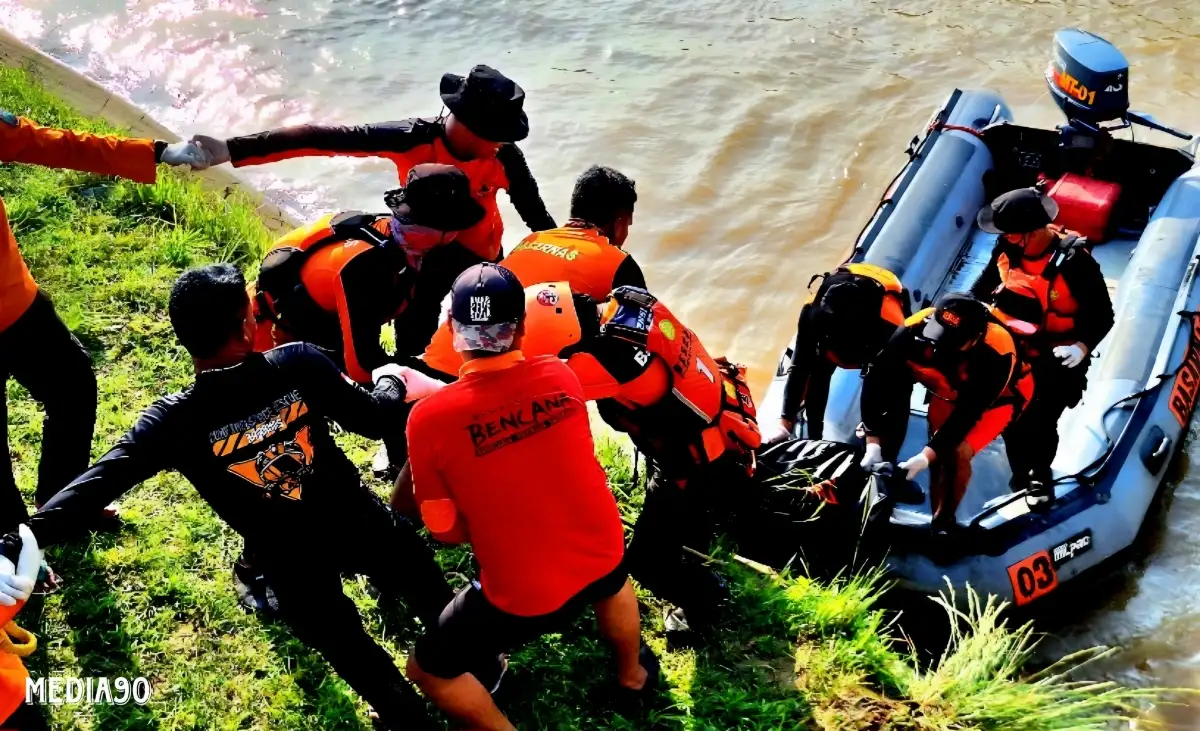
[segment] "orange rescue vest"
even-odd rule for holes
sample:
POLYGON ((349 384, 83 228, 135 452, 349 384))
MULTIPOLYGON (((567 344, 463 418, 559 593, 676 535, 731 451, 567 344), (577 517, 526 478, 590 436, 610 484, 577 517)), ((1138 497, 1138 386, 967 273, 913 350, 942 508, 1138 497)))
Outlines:
POLYGON ((337 303, 336 294, 337 279, 347 263, 360 254, 388 242, 388 217, 354 211, 326 215, 275 240, 265 256, 252 292, 255 317, 259 324, 256 349, 270 348, 291 338, 273 336, 276 327, 286 331, 300 325, 336 318, 337 303))
POLYGON ((697 417, 702 426, 700 446, 704 452, 695 454, 698 460, 711 462, 727 451, 749 455, 761 445, 761 435, 756 420, 756 410, 745 376, 745 368, 710 356, 693 331, 686 327, 659 301, 643 290, 631 287, 621 287, 613 292, 601 315, 600 337, 611 336, 644 346, 646 359, 656 356, 666 364, 670 372, 670 396, 697 417), (619 312, 624 315, 623 322, 613 321, 619 312))
POLYGON ((533 233, 516 246, 503 260, 503 266, 516 274, 524 286, 550 281, 567 281, 572 291, 603 301, 613 289, 613 280, 621 263, 628 257, 627 253, 615 246, 595 227, 567 226, 555 229, 533 233))
MULTIPOLYGON (((1015 267, 1005 252, 997 256, 997 265, 1003 286, 1022 284, 1029 286, 1038 296, 1044 314, 1041 331, 1052 346, 1075 342, 1076 338, 1072 337, 1075 327, 1075 317, 1079 310, 1079 304, 1071 292, 1063 276, 1056 270, 1046 277, 1046 270, 1059 247, 1051 246, 1043 256, 1037 259, 1023 257, 1015 267)), ((1069 246, 1073 237, 1058 232, 1057 237, 1069 246)))
MULTIPOLYGON (((1011 364, 1005 389, 996 399, 996 404, 1011 401, 1018 404, 1018 412, 1033 395, 1033 382, 1029 366, 1019 359, 1012 335, 1000 324, 989 321, 982 341, 975 347, 988 347, 1003 356, 1010 356, 1011 364)), ((921 357, 917 352, 910 356, 908 364, 916 380, 923 385, 932 396, 954 404, 957 400, 960 390, 969 383, 970 374, 967 368, 966 359, 962 359, 953 372, 947 373, 941 365, 921 357)), ((921 327, 923 322, 934 313, 935 308, 930 307, 916 313, 905 321, 905 327, 921 327)))

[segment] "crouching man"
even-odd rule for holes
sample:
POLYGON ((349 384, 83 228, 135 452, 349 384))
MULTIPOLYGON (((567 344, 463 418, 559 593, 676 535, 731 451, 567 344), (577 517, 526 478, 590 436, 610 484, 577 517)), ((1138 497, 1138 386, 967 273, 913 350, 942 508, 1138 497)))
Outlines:
POLYGON ((409 676, 438 706, 470 728, 503 731, 515 729, 468 669, 546 633, 562 631, 590 605, 594 607, 600 629, 617 654, 618 682, 632 701, 657 678, 657 660, 641 643, 637 600, 623 564, 624 540, 620 514, 594 450, 582 384, 569 367, 553 354, 526 359, 520 350, 525 318, 525 294, 517 277, 502 266, 484 263, 467 269, 453 284, 451 311, 455 347, 464 357, 458 381, 417 402, 407 426, 415 498, 425 524, 436 538, 453 543, 470 542, 480 568, 480 579, 458 595, 442 612, 439 622, 419 640, 408 666, 409 676))
MULTIPOLYGON (((369 438, 378 438, 405 400, 406 391, 398 366, 377 373, 373 392, 354 384, 326 357, 307 343, 288 344, 264 353, 253 352, 255 324, 244 278, 234 266, 219 263, 185 272, 172 288, 169 307, 174 332, 195 361, 196 382, 181 392, 156 401, 104 457, 50 500, 28 523, 40 546, 52 545, 85 533, 98 509, 163 470, 178 470, 224 520, 256 548, 284 619, 300 639, 321 653, 340 675, 371 704, 387 728, 435 729, 423 702, 405 680, 387 652, 367 635, 353 602, 342 592, 341 572, 367 574, 383 592, 398 595, 430 626, 453 595, 429 549, 409 524, 386 508, 361 482, 357 470, 332 439, 326 419, 369 438)), ((17 533, 4 537, 4 554, 13 557, 21 542, 17 533)))

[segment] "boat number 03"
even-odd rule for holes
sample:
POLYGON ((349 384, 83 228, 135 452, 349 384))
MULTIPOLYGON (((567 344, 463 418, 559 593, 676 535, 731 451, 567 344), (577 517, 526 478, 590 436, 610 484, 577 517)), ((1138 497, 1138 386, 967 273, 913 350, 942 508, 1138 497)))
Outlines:
POLYGON ((1054 590, 1058 585, 1058 578, 1050 552, 1044 550, 1008 567, 1008 571, 1016 603, 1020 607, 1054 590))

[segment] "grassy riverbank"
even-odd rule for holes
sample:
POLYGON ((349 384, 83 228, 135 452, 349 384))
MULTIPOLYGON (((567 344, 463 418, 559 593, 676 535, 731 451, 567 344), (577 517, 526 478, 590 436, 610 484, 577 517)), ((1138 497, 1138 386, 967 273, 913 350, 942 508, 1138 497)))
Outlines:
MULTIPOLYGON (((665 652, 659 608, 648 596, 644 635, 663 658, 670 687, 658 707, 639 719, 614 718, 606 699, 611 679, 605 653, 587 616, 569 633, 547 637, 516 653, 500 701, 522 729, 713 729, 1056 729, 1097 727, 1136 701, 1139 694, 1102 684, 1070 683, 1057 667, 1030 678, 1020 674, 1032 637, 997 624, 997 607, 977 606, 957 622, 963 630, 934 670, 920 670, 875 605, 884 586, 876 574, 829 584, 771 575, 731 560, 726 567, 734 597, 733 619, 716 644, 702 652, 665 652)), ((34 676, 146 676, 155 689, 149 706, 60 707, 52 710, 53 729, 367 729, 365 706, 316 655, 291 638, 285 628, 242 613, 231 588, 230 567, 241 543, 175 473, 152 479, 123 499, 124 528, 50 551, 49 558, 66 580, 64 592, 29 605, 18 619, 41 636, 39 652, 27 662, 34 676)), ((165 310, 169 284, 185 266, 221 259, 253 267, 269 237, 246 201, 204 192, 196 183, 164 170, 159 184, 148 186, 20 165, 2 165, 0 187, 25 258, 63 317, 93 353, 101 384, 95 450, 96 457, 130 425, 141 407, 190 381, 190 362, 172 337, 165 310)), ((47 124, 100 131, 107 127, 74 114, 21 71, 0 69, 0 107, 47 124)), ((12 458, 22 487, 32 502, 41 414, 26 392, 10 381, 7 387, 12 458)), ((371 597, 360 580, 346 584, 371 630, 400 662, 416 631, 403 609, 371 597)), ((602 455, 627 517, 635 516, 641 495, 619 446, 605 443, 602 455)), ((473 571, 465 550, 442 550, 443 565, 461 582, 473 571)), ((347 436, 343 441, 358 464, 367 465, 373 445, 347 436)))

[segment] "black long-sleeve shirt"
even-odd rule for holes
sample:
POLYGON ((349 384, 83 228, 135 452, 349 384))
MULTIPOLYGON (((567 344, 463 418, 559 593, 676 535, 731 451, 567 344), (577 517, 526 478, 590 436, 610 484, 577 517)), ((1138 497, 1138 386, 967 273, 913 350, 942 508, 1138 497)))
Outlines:
MULTIPOLYGON (((930 362, 924 349, 930 347, 917 338, 925 326, 923 320, 896 331, 875 360, 866 368, 861 405, 864 428, 868 436, 877 436, 894 449, 906 430, 913 385, 917 382, 917 376, 911 365, 912 361, 930 362)), ((985 412, 1006 390, 1015 365, 1015 355, 1001 353, 982 340, 966 353, 954 352, 947 361, 935 361, 943 374, 952 374, 949 383, 956 392, 953 412, 927 443, 937 456, 946 456, 963 441, 985 412)))
MULTIPOLYGON (((1078 311, 1074 314, 1075 326, 1071 336, 1086 346, 1091 354, 1114 325, 1115 317, 1111 299, 1099 264, 1087 251, 1076 249, 1068 253, 1058 269, 1072 295, 1078 302, 1078 311)), ((991 259, 971 289, 971 293, 981 300, 990 301, 994 292, 1002 283, 998 260, 1005 254, 1012 266, 1019 266, 1023 253, 1022 248, 1001 238, 993 251, 991 259)))
POLYGON ((227 139, 232 164, 236 167, 261 164, 298 157, 327 156, 382 157, 396 164, 401 185, 414 165, 425 163, 439 163, 459 167, 469 178, 478 199, 491 211, 495 211, 494 191, 498 189, 506 190, 519 215, 533 232, 556 227, 540 195, 537 184, 519 147, 511 143, 503 144, 495 157, 463 161, 454 156, 446 146, 444 121, 437 119, 409 118, 404 120, 352 126, 300 125, 227 139))
POLYGON ((350 431, 375 439, 400 422, 405 393, 397 378, 384 377, 372 392, 351 383, 328 358, 307 344, 295 343, 250 356, 238 366, 200 373, 189 389, 156 401, 106 455, 52 499, 29 520, 40 545, 56 544, 86 531, 102 507, 158 472, 175 469, 190 481, 221 518, 265 555, 286 558, 315 533, 354 523, 353 516, 378 503, 361 481, 358 471, 332 439, 326 419, 332 419, 350 431))

